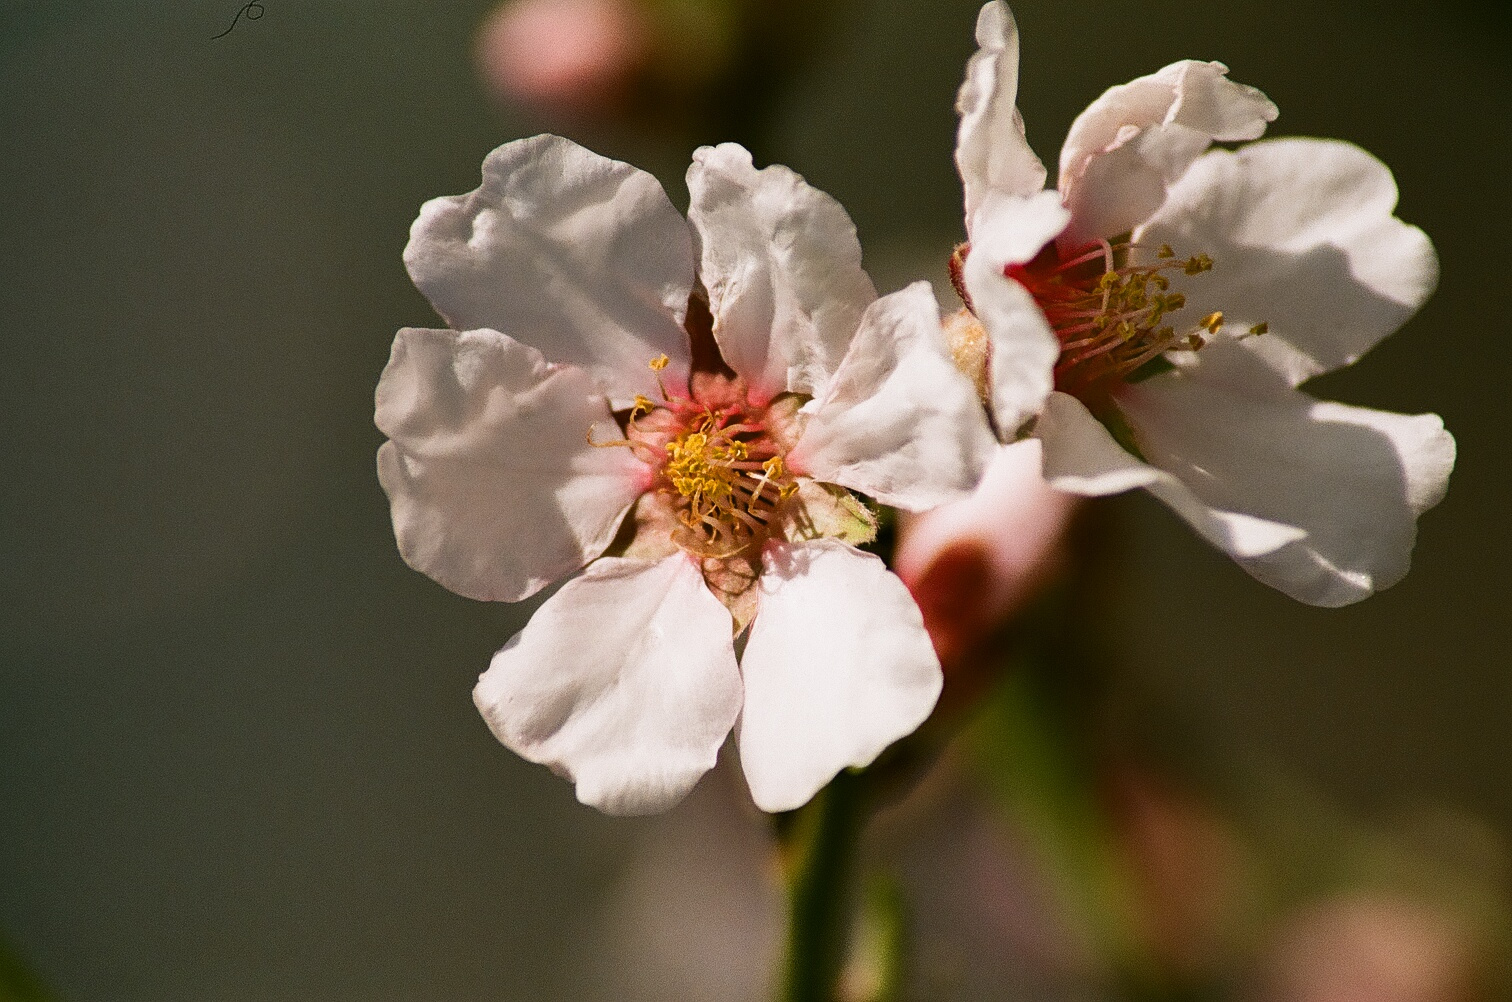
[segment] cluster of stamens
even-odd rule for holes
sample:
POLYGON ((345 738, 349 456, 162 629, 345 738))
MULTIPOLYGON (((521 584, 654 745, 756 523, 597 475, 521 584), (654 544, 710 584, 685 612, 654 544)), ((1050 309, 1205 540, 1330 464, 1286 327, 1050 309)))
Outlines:
MULTIPOLYGON (((625 420, 626 439, 594 445, 630 447, 635 455, 658 472, 656 488, 676 499, 678 525, 672 538, 680 548, 701 558, 722 559, 743 554, 770 536, 780 504, 798 489, 765 425, 763 409, 740 403, 713 406, 667 390, 658 377, 663 402, 639 395, 625 420)), ((652 361, 651 369, 660 371, 667 363, 665 356, 652 361)))
MULTIPOLYGON (((1193 277, 1209 272, 1214 263, 1205 253, 1178 259, 1169 244, 1159 246, 1154 264, 1129 264, 1134 245, 1127 239, 1094 241, 1062 258, 1054 244, 1048 245, 1032 262, 1007 267, 1004 273, 1030 291, 1060 342, 1061 352, 1055 367, 1055 388, 1084 398, 1095 397, 1149 372, 1168 351, 1199 351, 1225 322, 1222 312, 1209 313, 1192 325, 1167 322, 1187 305, 1185 294, 1171 289, 1170 271, 1193 277)), ((1249 335, 1266 333, 1265 323, 1249 329, 1249 335)), ((953 262, 952 274, 960 275, 960 266, 953 262)))

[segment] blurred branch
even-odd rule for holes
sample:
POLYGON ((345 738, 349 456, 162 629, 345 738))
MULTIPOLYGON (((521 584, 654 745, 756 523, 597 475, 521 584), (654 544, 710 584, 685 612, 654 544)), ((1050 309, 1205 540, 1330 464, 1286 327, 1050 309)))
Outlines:
POLYGON ((908 963, 909 933, 909 915, 902 884, 892 874, 879 874, 869 882, 850 963, 845 971, 843 983, 844 997, 855 1002, 902 1002, 908 963))
POLYGON ((864 821, 866 794, 864 773, 844 769, 803 808, 779 818, 779 835, 789 893, 786 953, 779 995, 782 1002, 835 1002, 850 940, 850 908, 859 835, 864 821))

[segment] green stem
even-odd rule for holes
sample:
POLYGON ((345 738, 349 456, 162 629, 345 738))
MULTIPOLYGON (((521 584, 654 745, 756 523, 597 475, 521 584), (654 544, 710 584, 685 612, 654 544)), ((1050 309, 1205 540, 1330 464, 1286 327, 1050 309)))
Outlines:
POLYGON ((849 942, 852 890, 856 852, 865 812, 865 776, 848 770, 843 771, 794 817, 785 842, 789 891, 788 934, 780 1002, 835 1002, 849 942))

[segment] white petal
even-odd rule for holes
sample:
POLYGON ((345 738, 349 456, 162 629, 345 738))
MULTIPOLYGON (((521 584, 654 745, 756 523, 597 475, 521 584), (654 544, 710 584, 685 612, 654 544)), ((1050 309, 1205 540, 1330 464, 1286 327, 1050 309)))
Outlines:
POLYGON ((964 188, 968 233, 973 232, 972 220, 983 199, 991 192, 1022 197, 1043 189, 1047 172, 1026 141, 1022 119, 1016 107, 1020 40, 1010 8, 1001 0, 992 0, 981 8, 976 27, 977 52, 971 57, 956 101, 960 120, 955 158, 964 188))
POLYGON ((1442 499, 1455 458, 1454 442, 1436 415, 1404 415, 1317 401, 1295 390, 1270 369, 1235 346, 1217 343, 1202 351, 1198 365, 1136 384, 1120 392, 1120 403, 1148 460, 1178 478, 1205 505, 1296 528, 1305 536, 1267 553, 1235 553, 1256 578, 1310 605, 1337 606, 1357 601, 1400 580, 1408 572, 1417 516, 1442 499))
POLYGON ((919 511, 965 496, 977 485, 997 445, 985 419, 974 385, 953 364, 940 322, 938 305, 928 282, 921 282, 877 300, 863 316, 858 333, 834 377, 825 388, 790 459, 794 469, 823 481, 859 490, 888 505, 919 511))
POLYGON ((593 153, 561 137, 544 135, 499 146, 484 159, 482 186, 467 195, 437 198, 423 205, 403 257, 415 283, 454 329, 493 328, 540 350, 550 362, 575 364, 591 371, 618 406, 627 405, 637 392, 657 396, 657 384, 646 363, 665 353, 673 362, 661 375, 670 383, 685 383, 691 349, 682 325, 694 279, 691 231, 652 175, 593 153))
POLYGON ((581 567, 608 547, 628 507, 649 485, 649 470, 624 448, 594 448, 586 441, 591 426, 599 441, 622 437, 591 377, 581 369, 549 366, 538 352, 495 331, 400 330, 376 392, 376 426, 391 439, 379 451, 379 478, 390 499, 395 535, 405 562, 455 592, 478 600, 517 601, 581 567))
POLYGON ((1254 140, 1277 115, 1277 108, 1259 90, 1227 80, 1225 65, 1186 60, 1104 92, 1074 121, 1061 152, 1059 185, 1075 218, 1066 238, 1074 243, 1126 233, 1150 217, 1166 198, 1166 191, 1214 141, 1254 140))
POLYGON ((1053 370, 1060 353, 1060 344, 1029 292, 1004 274, 1006 266, 1028 262, 1063 229, 1070 217, 1055 191, 1046 191, 1027 198, 989 195, 977 214, 976 232, 965 265, 965 283, 972 309, 988 334, 991 402, 999 433, 1011 441, 1022 425, 1039 411, 1053 386, 1053 370))
POLYGON ((794 809, 805 803, 842 768, 866 766, 891 743, 916 729, 929 715, 942 688, 942 674, 919 611, 903 584, 875 557, 832 539, 769 545, 765 552, 759 609, 741 662, 746 696, 738 732, 742 765, 757 806, 771 812, 794 809))
POLYGON ((1167 203, 1139 235, 1142 243, 1170 243, 1180 254, 1209 253, 1214 263, 1211 272, 1180 283, 1192 317, 1223 310, 1228 330, 1244 332, 1257 323, 1267 322, 1270 333, 1242 342, 1295 383, 1354 361, 1413 314, 1434 290, 1439 272, 1433 246, 1422 231, 1393 217, 1398 191, 1388 168, 1370 154, 1347 142, 1311 139, 1286 139, 1258 142, 1236 152, 1213 151, 1199 159, 1171 191, 1167 203))
POLYGON ((861 264, 861 251, 852 222, 840 204, 787 168, 776 165, 757 171, 745 149, 729 143, 697 150, 687 176, 690 198, 689 218, 695 228, 700 277, 708 290, 715 334, 725 361, 760 395, 769 398, 787 390, 814 394, 827 380, 845 354, 863 312, 877 296, 861 264))
POLYGON ((1085 496, 1106 496, 1153 484, 1160 478, 1160 472, 1124 450, 1079 400, 1057 391, 1050 396, 1035 425, 1035 434, 1042 442, 1042 471, 1045 481, 1056 489, 1085 496))
POLYGON ((1012 196, 988 193, 979 208, 971 248, 971 256, 990 261, 1000 273, 1004 266, 1029 262, 1051 241, 1060 234, 1071 220, 1071 213, 1063 204, 1060 194, 1053 189, 1041 191, 1025 196, 1012 196))
POLYGON ((1305 531, 1295 526, 1255 517, 1243 511, 1214 507, 1195 495, 1192 488, 1176 476, 1144 462, 1124 450, 1078 399, 1059 392, 1052 395, 1037 423, 1036 434, 1043 443, 1043 474, 1046 482, 1058 490, 1089 496, 1107 496, 1143 486, 1167 504, 1213 545, 1238 558, 1270 553, 1305 536, 1305 531))
POLYGON ((671 808, 715 762, 717 753, 740 711, 741 691, 728 612, 709 592, 694 562, 681 553, 655 563, 604 557, 546 601, 523 630, 496 654, 474 691, 474 701, 499 740, 529 761, 545 764, 576 782, 578 800, 612 814, 647 814, 671 808))

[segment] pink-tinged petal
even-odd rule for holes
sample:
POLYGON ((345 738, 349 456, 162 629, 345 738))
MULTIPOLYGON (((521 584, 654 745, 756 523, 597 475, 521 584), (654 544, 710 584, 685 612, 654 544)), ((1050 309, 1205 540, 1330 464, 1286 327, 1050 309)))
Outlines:
POLYGON ((1231 552, 1254 577, 1308 604, 1333 607, 1353 603, 1402 579, 1409 567, 1418 516, 1442 499, 1455 458, 1455 444, 1437 415, 1403 415, 1319 401, 1297 391, 1252 355, 1221 341, 1201 351, 1197 364, 1121 390, 1118 400, 1147 459, 1175 477, 1204 505, 1297 529, 1299 538, 1266 552, 1231 552))
POLYGON ((941 327, 938 304, 928 283, 921 282, 875 301, 862 318, 855 341, 821 396, 816 399, 805 430, 789 458, 793 470, 863 492, 888 505, 919 511, 965 496, 977 485, 997 445, 984 418, 975 387, 954 365, 941 327))
POLYGON ((562 137, 544 135, 500 145, 484 159, 482 186, 465 195, 433 199, 422 206, 403 256, 412 278, 446 321, 455 329, 492 328, 537 348, 550 362, 574 364, 591 372, 617 406, 628 406, 636 393, 658 396, 657 383, 647 363, 665 353, 672 361, 662 375, 669 385, 685 383, 691 352, 683 325, 695 274, 690 229, 651 174, 593 153, 562 137))
POLYGON ((1260 90, 1228 81, 1224 64, 1186 60, 1104 92, 1073 122, 1061 154, 1059 186, 1075 217, 1066 238, 1074 244, 1128 232, 1149 218, 1165 201, 1167 188, 1181 178, 1191 163, 1215 141, 1231 142, 1258 138, 1278 111, 1260 90))
POLYGON ((979 487, 969 497, 901 522, 893 565, 919 604, 936 649, 950 673, 954 661, 1020 610, 1065 561, 1065 534, 1078 498, 1050 487, 1042 477, 1041 441, 1030 439, 999 447, 979 487))
POLYGON ((549 366, 538 352, 494 331, 400 330, 376 391, 376 425, 390 440, 379 450, 378 476, 390 499, 395 535, 404 561, 454 592, 479 600, 518 601, 585 565, 609 545, 627 509, 648 485, 647 468, 625 448, 594 448, 587 441, 590 427, 599 441, 622 437, 591 377, 581 369, 549 366))
POLYGON ((1241 342, 1295 384, 1351 363, 1406 321, 1426 300, 1437 284, 1438 264, 1432 244, 1422 231, 1394 217, 1398 191, 1390 171, 1379 160, 1352 144, 1334 140, 1284 139, 1255 143, 1235 152, 1214 150, 1198 160, 1171 190, 1167 203, 1137 236, 1149 247, 1167 242, 1183 256, 1203 252, 1213 259, 1212 271, 1181 283, 1192 317, 1223 311, 1226 330, 1240 335, 1263 321, 1270 332, 1241 342))
POLYGON ((1104 496, 1144 487, 1167 504, 1213 545, 1238 559, 1266 554, 1305 537, 1306 531, 1296 526, 1253 516, 1241 508, 1216 507, 1196 495, 1193 487, 1172 473, 1142 461, 1125 450, 1079 400, 1064 393, 1053 393, 1035 427, 1043 446, 1043 476, 1054 489, 1087 496, 1104 496))
POLYGON ((977 214, 976 231, 963 273, 972 309, 989 337, 990 402, 1000 435, 1011 441, 1026 421, 1038 413, 1053 386, 1053 372, 1061 346, 1029 291, 1004 275, 1007 265, 1026 263, 1059 234, 1070 218, 1055 191, 1046 191, 1027 198, 990 195, 977 214))
POLYGON ((832 539, 770 544, 765 551, 759 609, 740 663, 745 683, 745 703, 738 730, 741 763, 757 807, 770 812, 794 809, 805 803, 842 768, 867 766, 891 743, 913 731, 927 718, 938 698, 944 680, 919 611, 902 582, 875 557, 832 539))
POLYGON ((546 601, 521 632, 496 654, 474 691, 474 702, 500 741, 526 759, 546 765, 575 782, 579 801, 614 815, 650 814, 673 807, 716 762, 717 752, 740 712, 742 687, 734 655, 730 614, 709 592, 693 560, 680 554, 653 562, 604 557, 546 601))
POLYGON ((956 101, 960 119, 955 159, 963 183, 968 234, 973 232, 973 217, 989 192, 1024 197, 1044 188, 1047 172, 1026 141, 1023 121, 1015 104, 1018 84, 1019 40, 1016 25, 1008 5, 1000 0, 992 0, 981 8, 976 27, 977 52, 971 57, 956 101))
POLYGON ((863 312, 877 296, 861 264, 861 250, 852 221, 837 201, 807 184, 798 174, 778 164, 756 171, 748 151, 729 143, 697 150, 687 176, 690 198, 689 220, 694 226, 700 276, 709 294, 715 337, 725 360, 760 395, 769 398, 786 391, 814 394, 823 386, 846 353, 863 312))

